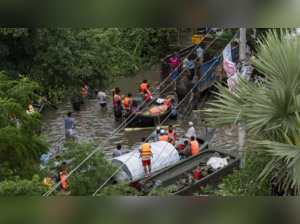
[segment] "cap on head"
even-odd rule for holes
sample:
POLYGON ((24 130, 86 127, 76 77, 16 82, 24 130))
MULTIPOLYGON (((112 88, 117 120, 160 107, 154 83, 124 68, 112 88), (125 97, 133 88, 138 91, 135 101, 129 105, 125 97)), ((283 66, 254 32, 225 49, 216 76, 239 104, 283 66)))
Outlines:
POLYGON ((158 126, 157 125, 156 130, 160 130, 160 127, 158 126))
POLYGON ((159 132, 162 134, 166 133, 165 132, 163 129, 159 132))
POLYGON ((187 123, 191 126, 193 126, 193 122, 189 121, 191 122, 187 123))

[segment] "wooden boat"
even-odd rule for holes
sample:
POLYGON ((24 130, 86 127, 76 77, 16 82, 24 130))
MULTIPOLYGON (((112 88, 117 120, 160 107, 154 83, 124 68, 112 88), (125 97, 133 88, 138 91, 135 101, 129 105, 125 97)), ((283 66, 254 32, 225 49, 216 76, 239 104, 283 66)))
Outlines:
MULTIPOLYGON (((160 124, 164 119, 166 119, 171 112, 172 111, 168 110, 163 113, 159 114, 154 114, 146 115, 140 114, 135 117, 132 121, 130 121, 133 117, 132 115, 129 119, 130 122, 127 125, 127 127, 147 127, 156 126, 160 124)), ((144 112, 148 110, 153 105, 159 105, 155 102, 158 98, 169 99, 174 99, 176 104, 177 102, 178 104, 178 99, 177 94, 173 91, 168 93, 167 93, 155 98, 151 101, 140 106, 140 112, 144 112)), ((129 114, 123 117, 126 119, 131 114, 129 114)))
POLYGON ((141 189, 146 193, 149 193, 152 187, 157 183, 161 183, 161 186, 166 187, 172 185, 176 185, 176 182, 181 178, 183 178, 183 173, 186 172, 190 173, 193 177, 193 170, 195 170, 199 164, 201 160, 206 159, 204 158, 219 157, 214 153, 218 153, 221 157, 229 156, 228 163, 225 167, 219 169, 214 172, 203 177, 199 180, 195 180, 191 186, 177 185, 178 190, 174 192, 170 192, 170 195, 182 195, 184 196, 193 195, 193 193, 199 193, 201 187, 204 187, 209 184, 216 187, 221 178, 228 174, 233 172, 233 168, 238 168, 240 156, 236 153, 223 149, 211 148, 213 149, 206 150, 200 153, 171 166, 166 169, 162 172, 156 174, 148 178, 141 181, 140 182, 141 189))
MULTIPOLYGON (((196 135, 197 138, 196 138, 199 143, 199 152, 203 151, 204 150, 208 149, 208 145, 212 139, 215 133, 216 129, 217 128, 213 128, 213 129, 208 130, 204 132, 202 132, 196 135)), ((139 182, 142 180, 147 179, 143 177, 140 178, 136 179, 130 182, 130 186, 139 190, 140 188, 139 182)), ((160 173, 167 169, 167 168, 171 166, 169 166, 162 169, 156 171, 151 174, 154 175, 155 175, 160 173)), ((181 163, 185 160, 181 160, 180 162, 176 163, 177 164, 181 163)))
POLYGON ((41 98, 39 102, 35 102, 35 101, 30 104, 33 106, 35 112, 41 113, 40 112, 42 111, 44 104, 45 103, 43 99, 41 98))

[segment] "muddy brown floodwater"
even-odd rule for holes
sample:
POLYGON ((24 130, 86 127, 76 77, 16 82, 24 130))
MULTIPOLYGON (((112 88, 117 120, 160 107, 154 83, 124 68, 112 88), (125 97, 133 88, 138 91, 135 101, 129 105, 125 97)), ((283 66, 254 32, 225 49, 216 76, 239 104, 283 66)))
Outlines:
MULTIPOLYGON (((99 103, 96 99, 90 100, 82 105, 80 111, 74 111, 71 103, 61 103, 56 106, 60 109, 47 108, 42 111, 43 116, 41 120, 43 124, 42 133, 50 139, 51 146, 50 151, 56 155, 64 153, 66 149, 62 146, 65 141, 87 142, 100 141, 104 141, 119 125, 114 118, 112 97, 107 100, 108 104, 108 111, 101 111, 99 103), (64 119, 69 111, 73 112, 71 117, 75 120, 76 126, 73 136, 66 138, 64 132, 64 119)), ((133 95, 133 98, 141 98, 138 89, 143 79, 147 79, 149 84, 160 80, 159 63, 151 69, 145 72, 141 72, 134 76, 126 78, 121 78, 110 85, 105 92, 109 96, 111 96, 111 89, 118 87, 121 89, 121 95, 127 95, 130 91, 133 95)), ((118 143, 122 144, 122 150, 129 151, 135 150, 139 145, 143 136, 147 137, 155 130, 147 130, 126 132, 122 129, 119 133, 115 134, 103 148, 107 158, 111 158, 113 151, 118 143)), ((238 146, 237 139, 237 133, 226 126, 217 129, 216 133, 210 145, 230 150, 237 150, 238 146)), ((168 120, 162 125, 177 124, 181 125, 175 129, 178 135, 182 135, 187 131, 187 122, 192 121, 197 133, 205 130, 204 124, 200 124, 199 116, 195 112, 182 120, 168 120)), ((208 99, 215 98, 208 93, 206 99, 200 109, 206 108, 208 99)), ((206 93, 202 93, 199 102, 204 98, 206 93)))

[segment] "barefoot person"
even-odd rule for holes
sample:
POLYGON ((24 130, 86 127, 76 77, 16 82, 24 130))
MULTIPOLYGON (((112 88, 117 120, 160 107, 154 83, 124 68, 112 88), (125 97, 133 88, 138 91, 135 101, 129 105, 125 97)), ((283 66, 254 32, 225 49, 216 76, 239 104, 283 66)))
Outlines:
POLYGON ((142 140, 143 144, 140 147, 139 151, 141 154, 142 162, 142 166, 143 164, 145 174, 144 177, 152 176, 151 175, 151 155, 152 157, 150 142, 149 144, 147 139, 146 141, 146 137, 143 137, 142 140), (147 165, 148 166, 149 176, 147 173, 147 165))
POLYGON ((170 67, 170 79, 173 83, 174 89, 176 92, 177 83, 178 71, 177 67, 175 67, 173 63, 168 63, 170 64, 166 63, 162 58, 161 61, 167 65, 171 66, 170 67))

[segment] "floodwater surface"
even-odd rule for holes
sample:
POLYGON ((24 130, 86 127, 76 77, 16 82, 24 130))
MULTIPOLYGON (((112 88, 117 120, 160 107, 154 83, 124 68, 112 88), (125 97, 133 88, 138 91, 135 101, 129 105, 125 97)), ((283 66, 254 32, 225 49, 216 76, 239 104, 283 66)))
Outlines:
MULTIPOLYGON (((131 77, 121 78, 110 85, 104 92, 111 97, 107 100, 108 106, 108 111, 101 111, 98 100, 93 99, 81 105, 80 111, 74 111, 71 103, 61 103, 56 106, 60 109, 46 108, 40 113, 44 116, 40 119, 43 123, 42 134, 46 135, 50 140, 51 146, 50 151, 56 155, 64 153, 67 149, 62 146, 65 141, 87 142, 102 141, 106 140, 120 124, 115 122, 111 90, 116 87, 121 88, 121 95, 127 96, 128 93, 132 93, 134 98, 140 98, 139 87, 143 79, 147 79, 150 84, 160 80, 160 67, 158 63, 150 70, 143 72, 138 72, 138 74, 131 77), (66 138, 64 127, 64 119, 70 110, 72 113, 72 117, 75 121, 76 127, 72 136, 66 138)), ((126 132, 122 130, 112 136, 110 140, 102 147, 108 159, 112 157, 112 151, 116 148, 117 144, 121 144, 124 151, 131 151, 137 149, 141 143, 141 137, 147 137, 153 133, 154 129, 150 130, 146 130, 126 132)), ((217 129, 216 133, 210 145, 212 146, 236 151, 238 147, 238 141, 237 132, 231 130, 226 126, 217 129)), ((199 121, 202 120, 197 113, 193 113, 188 117, 186 117, 182 120, 167 120, 162 126, 171 124, 180 126, 175 129, 178 135, 183 135, 187 130, 189 120, 193 122, 197 133, 205 131, 205 125, 199 121)), ((207 101, 214 99, 210 92, 204 92, 200 97, 198 105, 200 105, 204 97, 206 96, 205 100, 200 109, 204 109, 207 105, 207 101)), ((152 91, 158 87, 158 84, 150 90, 152 91)))

